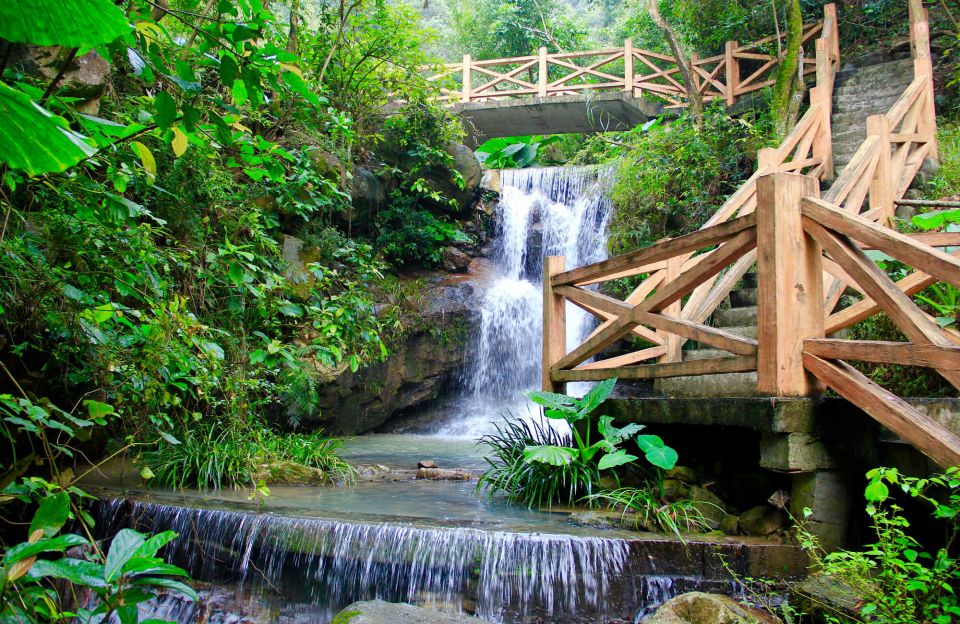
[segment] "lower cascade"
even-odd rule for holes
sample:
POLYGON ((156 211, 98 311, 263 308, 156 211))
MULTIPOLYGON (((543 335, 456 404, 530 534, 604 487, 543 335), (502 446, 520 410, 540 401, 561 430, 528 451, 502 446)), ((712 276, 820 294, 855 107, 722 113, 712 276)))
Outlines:
MULTIPOLYGON (((442 611, 461 612, 467 605, 480 617, 499 622, 525 621, 533 615, 544 621, 567 622, 579 617, 605 620, 623 604, 643 604, 640 578, 625 574, 630 543, 623 539, 479 530, 471 528, 422 527, 396 523, 369 523, 196 508, 114 498, 100 503, 98 527, 111 533, 129 525, 155 532, 174 530, 181 536, 168 547, 167 557, 190 571, 196 578, 239 584, 241 589, 269 592, 269 602, 309 604, 309 617, 299 621, 328 622, 337 611, 357 600, 377 599, 422 604, 442 611)), ((159 601, 152 616, 170 617, 183 624, 194 621, 195 607, 168 599, 159 601)), ((646 590, 660 597, 664 585, 655 579, 646 590)))

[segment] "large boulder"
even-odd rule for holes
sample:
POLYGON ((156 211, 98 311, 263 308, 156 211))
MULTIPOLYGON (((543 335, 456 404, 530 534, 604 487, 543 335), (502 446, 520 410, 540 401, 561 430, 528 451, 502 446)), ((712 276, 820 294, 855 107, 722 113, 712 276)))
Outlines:
POLYGON ((388 194, 387 186, 381 178, 368 168, 358 166, 353 169, 351 194, 352 198, 351 209, 343 217, 344 224, 350 234, 366 233, 371 229, 375 215, 386 206, 388 194))
MULTIPOLYGON (((99 101, 110 79, 111 69, 109 62, 92 50, 71 60, 60 80, 59 86, 60 92, 67 96, 81 99, 77 107, 83 113, 96 114, 99 110, 99 101)), ((66 51, 58 47, 46 47, 30 45, 16 45, 11 53, 12 66, 19 70, 47 81, 52 81, 58 74, 65 58, 66 51)))
POLYGON ((408 604, 386 602, 381 600, 371 600, 355 602, 345 608, 333 618, 333 624, 483 624, 489 621, 462 614, 444 613, 408 604))
POLYGON ((666 602, 652 615, 642 620, 640 624, 782 624, 781 620, 763 611, 741 604, 727 596, 698 592, 690 592, 676 597, 666 602))
POLYGON ((353 372, 345 365, 333 370, 317 366, 317 374, 320 379, 318 416, 304 421, 306 426, 320 427, 337 434, 359 434, 377 429, 398 412, 421 405, 438 397, 469 355, 467 350, 470 327, 477 317, 479 302, 472 284, 451 278, 437 280, 420 294, 415 316, 405 318, 406 334, 394 341, 385 360, 353 372))
MULTIPOLYGON (((451 168, 462 176, 465 184, 463 189, 456 183, 449 169, 445 167, 429 167, 421 175, 430 187, 443 197, 454 200, 453 206, 447 202, 433 202, 432 207, 437 210, 461 217, 466 216, 478 197, 483 170, 473 151, 467 146, 457 143, 450 143, 444 146, 444 150, 452 159, 451 168)), ((409 170, 418 165, 415 157, 410 155, 409 150, 396 146, 385 145, 377 154, 388 164, 404 170, 409 170)))

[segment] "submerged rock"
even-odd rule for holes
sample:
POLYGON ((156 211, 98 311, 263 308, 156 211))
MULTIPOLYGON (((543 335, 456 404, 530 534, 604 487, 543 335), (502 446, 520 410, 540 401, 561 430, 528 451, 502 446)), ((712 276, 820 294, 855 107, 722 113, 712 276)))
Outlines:
POLYGON ((420 468, 417 473, 416 478, 437 481, 469 481, 473 479, 473 473, 468 470, 460 469, 424 468, 420 468))
POLYGON ((642 620, 642 624, 782 624, 781 620, 763 611, 741 604, 726 596, 699 592, 690 592, 676 597, 666 602, 652 615, 642 620))
POLYGON ((334 617, 332 624, 482 624, 489 621, 468 615, 444 613, 408 604, 398 603, 391 603, 379 600, 356 602, 348 606, 334 617))

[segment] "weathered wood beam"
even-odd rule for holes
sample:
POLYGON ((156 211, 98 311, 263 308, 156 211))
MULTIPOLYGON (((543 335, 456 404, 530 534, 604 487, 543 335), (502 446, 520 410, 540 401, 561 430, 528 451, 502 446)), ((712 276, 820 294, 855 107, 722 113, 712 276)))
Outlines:
POLYGON ((919 345, 911 343, 882 341, 841 340, 835 339, 809 339, 804 342, 804 352, 826 359, 838 359, 887 364, 898 364, 908 366, 920 366, 948 370, 960 370, 960 346, 919 345))
POLYGON ((654 364, 619 367, 614 371, 607 369, 590 369, 555 370, 551 375, 556 382, 585 381, 598 381, 615 376, 619 379, 650 379, 711 374, 746 372, 756 370, 758 359, 754 356, 721 358, 662 364, 654 364))

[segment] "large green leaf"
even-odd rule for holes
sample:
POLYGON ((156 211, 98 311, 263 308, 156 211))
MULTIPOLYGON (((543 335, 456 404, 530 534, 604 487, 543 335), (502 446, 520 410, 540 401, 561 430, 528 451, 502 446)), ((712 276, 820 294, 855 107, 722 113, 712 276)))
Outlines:
POLYGON ((35 531, 41 530, 46 537, 54 535, 65 524, 69 517, 69 495, 63 491, 44 498, 37 510, 31 522, 29 529, 29 535, 33 535, 35 531))
POLYGON ((95 149, 84 142, 81 137, 67 128, 65 122, 34 103, 23 93, 0 82, 0 162, 31 175, 63 171, 94 153, 95 149))
POLYGON ((63 46, 73 48, 93 47, 110 42, 129 32, 131 27, 123 11, 110 0, 1 0, 0 5, 0 38, 16 43, 29 43, 46 46, 63 46))
POLYGON ((579 402, 578 418, 588 415, 608 398, 617 382, 617 378, 613 378, 602 381, 592 388, 579 402))
POLYGON ((561 466, 568 465, 576 458, 576 450, 569 448, 550 445, 541 445, 539 446, 527 446, 524 450, 524 458, 527 463, 537 462, 555 466, 561 466))
POLYGON ((119 577, 123 568, 145 543, 145 537, 140 533, 131 529, 122 529, 113 539, 105 563, 105 578, 109 583, 119 577))
POLYGON ((625 450, 621 449, 615 452, 607 454, 602 457, 598 463, 598 469, 603 470, 629 463, 637 459, 637 456, 627 453, 625 450))
POLYGON ((26 542, 20 543, 8 549, 4 555, 3 562, 6 565, 11 565, 16 562, 46 552, 63 552, 74 546, 89 544, 87 540, 79 535, 67 534, 48 539, 44 539, 34 542, 26 542))
POLYGON ((102 588, 106 583, 103 578, 103 566, 89 561, 71 558, 64 558, 56 560, 40 560, 36 561, 29 572, 29 577, 35 579, 46 577, 64 579, 76 584, 102 588))

